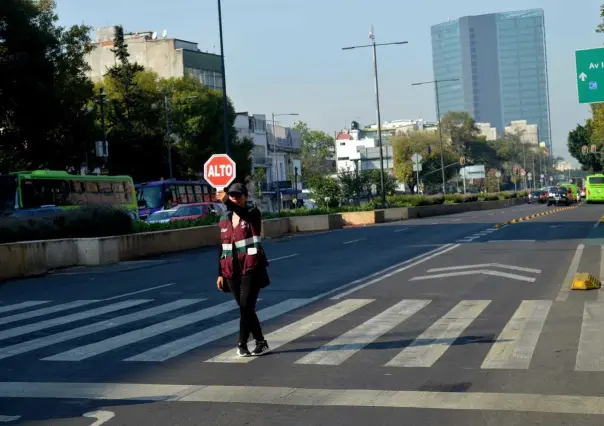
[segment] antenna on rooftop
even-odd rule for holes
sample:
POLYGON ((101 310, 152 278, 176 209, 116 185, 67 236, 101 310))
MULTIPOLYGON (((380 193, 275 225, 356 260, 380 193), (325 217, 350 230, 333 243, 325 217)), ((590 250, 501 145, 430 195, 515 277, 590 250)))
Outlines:
POLYGON ((167 38, 168 33, 167 29, 164 29, 162 32, 162 38, 165 39, 167 38))
POLYGON ((157 32, 153 32, 151 38, 154 40, 158 39, 157 38, 157 32))

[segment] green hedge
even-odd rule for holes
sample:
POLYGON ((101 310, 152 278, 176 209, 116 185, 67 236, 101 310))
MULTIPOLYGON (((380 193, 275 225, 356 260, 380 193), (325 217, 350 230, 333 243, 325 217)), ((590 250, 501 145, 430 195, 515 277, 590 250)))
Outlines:
POLYGON ((107 236, 124 235, 134 232, 134 223, 128 213, 124 210, 103 206, 87 206, 78 209, 62 212, 57 215, 45 217, 22 218, 10 217, 0 219, 0 243, 7 243, 25 241, 76 238, 95 238, 107 236))

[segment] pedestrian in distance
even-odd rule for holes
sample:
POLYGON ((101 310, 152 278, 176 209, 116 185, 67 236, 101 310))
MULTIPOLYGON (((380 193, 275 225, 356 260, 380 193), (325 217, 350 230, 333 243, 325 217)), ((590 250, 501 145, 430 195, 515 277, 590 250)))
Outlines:
POLYGON ((227 212, 219 220, 220 236, 219 265, 217 284, 217 288, 224 292, 231 292, 240 309, 240 326, 237 350, 237 355, 241 357, 256 356, 269 352, 269 347, 263 335, 261 325, 256 313, 256 303, 261 289, 269 285, 270 281, 267 270, 269 264, 261 243, 262 213, 256 208, 247 206, 248 191, 245 185, 240 183, 233 183, 226 192, 217 192, 217 199, 227 207, 227 212), (256 347, 250 352, 248 348, 248 341, 251 335, 255 339, 256 347))

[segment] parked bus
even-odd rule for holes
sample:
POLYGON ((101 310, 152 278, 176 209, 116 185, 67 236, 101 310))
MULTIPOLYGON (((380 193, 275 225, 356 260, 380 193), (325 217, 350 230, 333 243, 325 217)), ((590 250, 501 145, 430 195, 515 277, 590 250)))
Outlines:
POLYGON ((135 185, 137 196, 140 218, 145 219, 151 214, 157 211, 168 209, 180 204, 185 204, 216 201, 215 196, 215 191, 205 180, 195 181, 162 180, 158 181, 141 183, 135 185))
POLYGON ((130 176, 103 176, 70 174, 64 171, 36 170, 14 172, 7 175, 0 175, 0 215, 27 215, 28 211, 36 216, 35 212, 45 208, 53 207, 63 210, 73 209, 86 205, 110 205, 123 207, 129 211, 133 219, 138 219, 138 207, 135 195, 134 182, 130 176))
POLYGON ((585 195, 585 199, 587 203, 594 202, 604 202, 604 174, 596 174, 587 176, 585 183, 585 187, 586 191, 585 195))

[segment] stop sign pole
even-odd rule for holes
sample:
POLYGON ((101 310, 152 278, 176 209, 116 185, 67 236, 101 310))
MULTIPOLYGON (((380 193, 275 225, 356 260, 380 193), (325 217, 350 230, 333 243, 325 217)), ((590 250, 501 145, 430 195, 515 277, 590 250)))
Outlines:
POLYGON ((218 191, 222 191, 232 183, 236 177, 236 163, 226 154, 214 154, 208 159, 204 165, 204 178, 210 185, 218 191))

